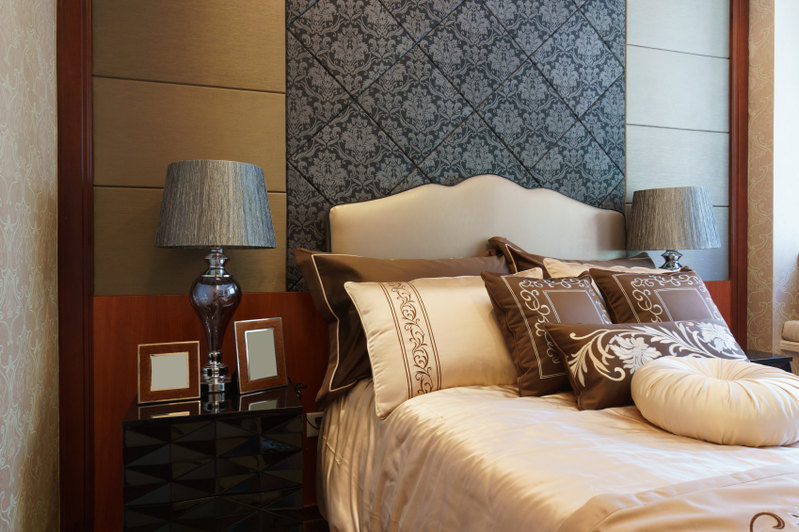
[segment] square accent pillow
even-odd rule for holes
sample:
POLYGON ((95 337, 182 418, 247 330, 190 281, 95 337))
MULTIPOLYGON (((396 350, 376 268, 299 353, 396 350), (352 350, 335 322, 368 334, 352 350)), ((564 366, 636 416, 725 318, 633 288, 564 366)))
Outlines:
POLYGON ((682 270, 659 274, 648 274, 591 269, 590 274, 604 298, 609 312, 614 323, 625 323, 634 322, 641 323, 686 320, 723 320, 722 316, 712 299, 702 279, 687 267, 682 270))
POLYGON ((724 322, 715 320, 691 321, 674 321, 642 324, 630 323, 606 325, 566 324, 545 324, 548 335, 568 369, 569 379, 580 409, 597 409, 632 404, 630 387, 633 373, 648 362, 664 356, 709 357, 747 360, 746 355, 738 345, 724 322))
POLYGON ((610 318, 598 293, 593 289, 590 277, 586 275, 579 278, 549 279, 535 279, 514 275, 503 276, 498 274, 482 273, 483 279, 516 367, 519 391, 522 396, 536 396, 567 390, 569 385, 565 369, 556 351, 546 337, 544 327, 546 323, 566 321, 599 324, 611 324, 610 318))
MULTIPOLYGON (((547 268, 545 262, 546 256, 530 253, 521 248, 503 237, 491 237, 489 241, 489 247, 500 252, 506 259, 512 274, 536 267, 543 268, 544 278, 556 277, 547 268)), ((646 252, 642 252, 632 257, 604 260, 555 259, 562 262, 590 264, 595 267, 603 268, 611 266, 621 266, 631 268, 655 268, 655 264, 646 252)))
POLYGON ((323 407, 353 386, 358 380, 369 377, 371 373, 364 333, 357 312, 344 288, 344 284, 349 281, 407 281, 422 277, 479 276, 482 271, 509 273, 503 256, 480 256, 461 258, 433 260, 421 259, 382 259, 314 251, 297 248, 294 255, 310 291, 315 307, 327 324, 329 347, 328 364, 316 400, 318 405, 323 407))
POLYGON ((407 282, 345 282, 345 288, 358 311, 365 333, 374 384, 376 414, 383 419, 401 403, 416 396, 451 387, 474 385, 513 384, 516 376, 512 360, 492 312, 492 305, 480 277, 467 277, 419 279, 407 282))

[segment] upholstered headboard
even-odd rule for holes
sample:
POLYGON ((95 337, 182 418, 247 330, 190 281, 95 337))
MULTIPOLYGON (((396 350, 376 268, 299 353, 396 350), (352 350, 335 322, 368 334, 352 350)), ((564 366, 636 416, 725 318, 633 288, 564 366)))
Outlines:
POLYGON ((331 251, 381 258, 439 258, 469 256, 485 251, 488 238, 495 236, 505 237, 529 252, 557 257, 581 259, 606 259, 625 256, 625 224, 623 215, 619 212, 592 207, 547 189, 526 189, 502 177, 494 175, 480 175, 465 180, 454 186, 426 185, 388 197, 370 201, 336 206, 330 212, 331 251))

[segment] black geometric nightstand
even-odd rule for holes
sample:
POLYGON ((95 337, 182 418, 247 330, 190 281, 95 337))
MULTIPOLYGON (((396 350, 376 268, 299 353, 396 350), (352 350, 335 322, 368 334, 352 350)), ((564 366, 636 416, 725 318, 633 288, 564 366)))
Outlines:
POLYGON ((791 373, 791 365, 792 357, 767 352, 751 350, 746 350, 746 353, 749 359, 753 362, 778 368, 791 373))
POLYGON ((124 470, 124 526, 127 531, 249 531, 302 529, 302 469, 303 409, 292 387, 232 398, 221 412, 202 414, 200 401, 168 405, 134 406, 123 422, 124 470))

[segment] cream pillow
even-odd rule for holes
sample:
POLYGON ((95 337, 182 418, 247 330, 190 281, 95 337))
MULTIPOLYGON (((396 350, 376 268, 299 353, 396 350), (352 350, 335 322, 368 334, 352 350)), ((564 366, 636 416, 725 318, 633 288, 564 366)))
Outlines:
POLYGON ((544 258, 543 261, 546 269, 550 274, 552 278, 578 277, 585 272, 592 268, 618 272, 637 273, 665 273, 670 271, 657 268, 616 266, 608 266, 599 264, 568 262, 552 258, 544 258))
POLYGON ((492 305, 481 277, 426 278, 407 282, 348 282, 344 285, 358 312, 364 329, 374 382, 376 414, 383 419, 397 406, 407 399, 441 389, 471 385, 514 384, 516 379, 515 368, 496 320, 492 314, 492 305))

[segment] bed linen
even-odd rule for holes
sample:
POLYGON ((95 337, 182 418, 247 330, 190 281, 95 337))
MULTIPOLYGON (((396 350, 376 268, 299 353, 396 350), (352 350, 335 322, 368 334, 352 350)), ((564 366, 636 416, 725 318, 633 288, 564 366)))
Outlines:
POLYGON ((441 390, 405 401, 384 421, 375 416, 372 382, 364 379, 327 409, 319 444, 319 493, 331 530, 528 530, 749 530, 768 529, 782 522, 784 530, 799 529, 799 445, 759 449, 717 445, 671 434, 649 424, 633 405, 594 411, 577 411, 573 394, 567 392, 539 397, 519 397, 513 386, 475 386, 441 390))

